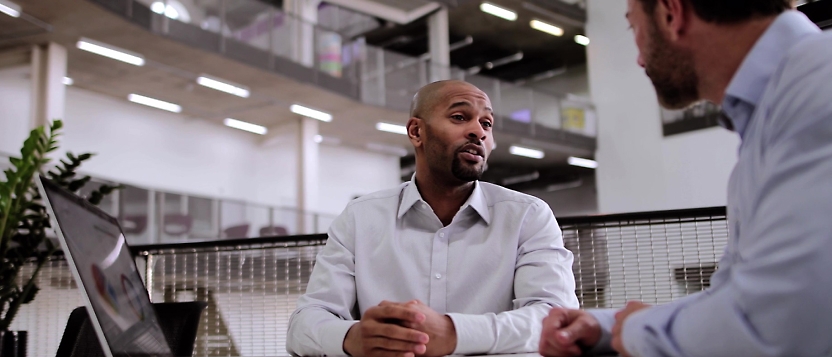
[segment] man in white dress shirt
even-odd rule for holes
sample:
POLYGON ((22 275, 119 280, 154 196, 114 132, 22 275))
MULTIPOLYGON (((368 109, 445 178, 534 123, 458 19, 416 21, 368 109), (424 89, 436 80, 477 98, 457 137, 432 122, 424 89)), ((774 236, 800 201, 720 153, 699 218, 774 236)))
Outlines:
POLYGON ((494 143, 492 128, 495 119, 488 96, 473 85, 460 81, 441 81, 424 86, 414 98, 407 131, 416 153, 416 171, 412 180, 392 189, 375 193, 353 200, 331 226, 327 243, 318 257, 307 288, 289 322, 287 350, 296 355, 398 356, 402 357, 533 352, 537 350, 542 320, 552 307, 577 308, 571 253, 564 248, 561 232, 548 204, 537 198, 479 181, 494 143))

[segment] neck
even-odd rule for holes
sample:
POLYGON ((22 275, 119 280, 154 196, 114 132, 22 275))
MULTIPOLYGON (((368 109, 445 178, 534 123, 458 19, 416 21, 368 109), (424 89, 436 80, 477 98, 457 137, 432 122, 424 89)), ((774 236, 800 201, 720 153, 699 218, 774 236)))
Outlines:
POLYGON ((450 180, 442 178, 432 172, 427 167, 421 168, 428 165, 417 165, 416 175, 416 184, 421 196, 430 206, 442 223, 446 226, 452 221, 455 215, 471 194, 474 188, 474 182, 464 182, 454 179, 450 180))
POLYGON ((699 40, 691 46, 702 50, 694 54, 697 63, 696 68, 700 79, 699 90, 702 98, 717 104, 721 104, 728 86, 746 57, 756 43, 776 18, 776 15, 747 21, 739 24, 725 25, 715 25, 707 24, 701 27, 698 32, 700 36, 695 37, 699 40))

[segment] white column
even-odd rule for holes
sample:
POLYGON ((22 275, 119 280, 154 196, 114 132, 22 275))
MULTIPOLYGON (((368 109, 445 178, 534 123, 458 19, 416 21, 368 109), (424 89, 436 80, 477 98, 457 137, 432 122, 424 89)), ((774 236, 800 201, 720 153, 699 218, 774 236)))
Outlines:
POLYGON ((308 213, 318 212, 317 206, 318 198, 318 188, 319 156, 318 143, 315 142, 315 138, 318 134, 318 129, 319 121, 311 118, 301 117, 298 132, 298 165, 297 170, 298 176, 297 209, 304 214, 298 214, 298 234, 304 234, 313 233, 316 227, 314 227, 315 222, 313 217, 308 213))
POLYGON ((429 49, 431 65, 429 81, 434 82, 440 80, 450 79, 450 59, 449 36, 448 11, 444 6, 428 18, 429 36, 429 49))
POLYGON ((284 0, 284 9, 291 18, 292 40, 291 39, 292 58, 297 62, 307 67, 313 67, 315 63, 315 25, 317 24, 318 6, 322 0, 284 0))
POLYGON ((63 80, 67 71, 67 52, 66 48, 55 43, 50 43, 42 45, 33 46, 31 60, 32 96, 31 128, 43 125, 48 125, 53 119, 64 119, 65 99, 65 87, 63 80))

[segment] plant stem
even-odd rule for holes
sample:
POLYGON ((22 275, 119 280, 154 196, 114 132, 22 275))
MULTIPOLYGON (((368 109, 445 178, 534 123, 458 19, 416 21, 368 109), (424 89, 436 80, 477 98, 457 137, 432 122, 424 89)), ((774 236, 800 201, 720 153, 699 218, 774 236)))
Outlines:
POLYGON ((38 262, 38 264, 35 270, 22 291, 18 298, 12 300, 6 314, 0 322, 0 331, 7 331, 14 317, 16 316, 17 312, 22 304, 23 298, 27 296, 31 291, 34 285, 35 280, 38 276, 39 272, 48 260, 58 249, 54 248, 48 252, 48 255, 38 262))

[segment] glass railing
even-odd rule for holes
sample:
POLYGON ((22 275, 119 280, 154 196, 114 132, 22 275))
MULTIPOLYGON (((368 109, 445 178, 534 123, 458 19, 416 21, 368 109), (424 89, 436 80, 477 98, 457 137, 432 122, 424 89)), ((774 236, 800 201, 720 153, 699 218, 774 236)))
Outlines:
POLYGON ((544 138, 562 137, 551 133, 565 132, 591 138, 596 137, 596 118, 594 106, 587 98, 555 96, 521 86, 476 74, 468 74, 465 70, 432 64, 427 56, 413 57, 367 45, 363 38, 350 39, 372 27, 372 21, 366 16, 342 9, 337 11, 319 10, 319 25, 281 11, 266 2, 255 0, 90 0, 114 9, 133 9, 122 14, 138 23, 149 22, 150 30, 186 43, 214 51, 243 62, 321 86, 352 97, 364 103, 407 112, 413 94, 422 86, 438 78, 453 78, 467 81, 479 87, 489 95, 496 111, 513 133, 544 138), (115 6, 110 3, 126 3, 130 6, 115 6), (151 19, 144 19, 140 13, 151 19))
MULTIPOLYGON (((265 205, 235 200, 171 192, 128 185, 105 197, 99 205, 102 210, 118 218, 129 244, 145 244, 178 243, 200 241, 322 233, 326 233, 335 216, 324 214, 300 211, 295 208, 265 205)), ((82 196, 87 196, 103 184, 113 185, 118 183, 93 178, 87 185, 78 192, 82 196)), ((9 153, 0 153, 0 171, 9 167, 9 153)))

